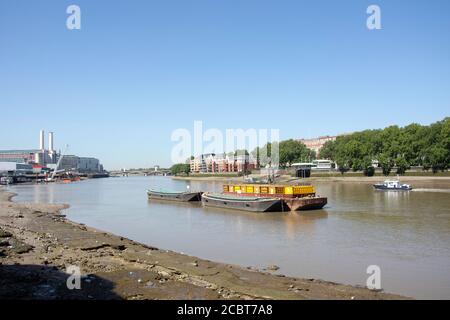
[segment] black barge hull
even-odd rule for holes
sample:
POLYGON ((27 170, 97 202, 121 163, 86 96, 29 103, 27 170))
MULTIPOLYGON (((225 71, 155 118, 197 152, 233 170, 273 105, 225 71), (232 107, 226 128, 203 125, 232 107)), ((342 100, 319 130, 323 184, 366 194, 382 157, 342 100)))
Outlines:
POLYGON ((285 208, 284 204, 281 199, 263 198, 255 200, 246 199, 245 197, 235 198, 215 196, 204 194, 202 196, 202 202, 203 206, 208 207, 212 207, 223 208, 246 211, 255 212, 277 212, 286 211, 290 209, 285 208))
POLYGON ((169 193, 153 191, 148 191, 147 194, 148 194, 148 198, 154 200, 165 200, 169 201, 186 202, 201 201, 201 198, 202 192, 193 192, 173 193, 169 193))

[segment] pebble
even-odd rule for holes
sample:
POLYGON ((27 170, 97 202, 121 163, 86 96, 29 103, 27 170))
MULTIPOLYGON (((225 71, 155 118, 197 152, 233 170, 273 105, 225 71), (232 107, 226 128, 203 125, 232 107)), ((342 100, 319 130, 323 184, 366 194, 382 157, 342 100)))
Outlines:
POLYGON ((271 265, 267 267, 267 270, 274 271, 276 271, 280 269, 280 267, 276 265, 271 265))
POLYGON ((160 274, 160 275, 167 278, 171 276, 172 275, 168 272, 164 271, 157 272, 160 274))

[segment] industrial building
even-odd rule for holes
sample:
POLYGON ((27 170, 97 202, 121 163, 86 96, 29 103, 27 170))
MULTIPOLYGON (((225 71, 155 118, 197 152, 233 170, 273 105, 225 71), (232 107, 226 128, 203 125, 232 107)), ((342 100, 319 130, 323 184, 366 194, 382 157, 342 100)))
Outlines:
POLYGON ((58 159, 59 155, 54 149, 53 143, 54 139, 53 132, 49 132, 49 147, 47 150, 45 147, 45 131, 41 129, 39 137, 39 149, 17 150, 0 150, 0 162, 9 162, 31 164, 38 164, 44 166, 48 164, 56 164, 58 159))
POLYGON ((80 157, 73 155, 65 155, 62 159, 59 166, 59 170, 74 171, 85 173, 90 172, 103 172, 103 167, 98 159, 89 157, 80 157))
MULTIPOLYGON (((98 159, 87 157, 80 157, 73 155, 62 155, 54 149, 54 133, 49 131, 48 140, 48 148, 45 147, 45 131, 41 130, 39 134, 39 149, 19 150, 0 150, 0 163, 6 163, 23 164, 50 168, 54 169, 56 166, 61 156, 62 158, 58 167, 58 171, 62 169, 66 170, 82 172, 103 172, 103 167, 98 159)), ((4 164, 3 167, 8 168, 13 167, 10 165, 4 164)), ((19 171, 19 169, 15 170, 5 170, 8 171, 19 171)))

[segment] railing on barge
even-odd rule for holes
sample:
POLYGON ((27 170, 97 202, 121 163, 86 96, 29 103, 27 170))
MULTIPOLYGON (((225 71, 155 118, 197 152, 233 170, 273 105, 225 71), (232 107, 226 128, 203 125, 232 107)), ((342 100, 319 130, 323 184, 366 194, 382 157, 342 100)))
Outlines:
POLYGON ((281 185, 259 184, 224 184, 223 187, 223 192, 228 194, 232 194, 250 196, 262 196, 266 197, 289 198, 294 198, 313 197, 316 195, 316 191, 314 187, 309 185, 292 186, 288 185, 281 185))

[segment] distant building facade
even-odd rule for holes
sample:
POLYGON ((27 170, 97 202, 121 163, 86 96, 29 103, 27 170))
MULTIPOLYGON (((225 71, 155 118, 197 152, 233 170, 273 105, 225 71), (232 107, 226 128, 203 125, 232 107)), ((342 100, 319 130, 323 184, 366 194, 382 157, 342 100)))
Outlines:
POLYGON ((335 169, 335 163, 330 160, 322 159, 318 159, 320 160, 315 160, 312 162, 313 164, 312 170, 330 170, 335 169))
POLYGON ((32 165, 24 163, 20 163, 8 161, 4 162, 0 162, 0 173, 11 172, 11 171, 21 173, 33 173, 33 169, 32 165))
POLYGON ((73 171, 82 172, 99 172, 104 171, 100 163, 99 159, 94 158, 90 157, 80 157, 73 155, 65 155, 62 159, 59 166, 59 170, 73 171))
POLYGON ((299 141, 303 143, 308 148, 316 152, 316 154, 319 154, 321 149, 326 142, 331 141, 335 141, 337 137, 338 136, 322 136, 320 137, 308 139, 300 139, 299 141))
POLYGON ((235 155, 217 154, 212 153, 201 155, 190 160, 190 173, 223 173, 242 172, 245 170, 253 170, 256 168, 257 164, 256 160, 250 155, 241 155, 233 156, 235 155))
POLYGON ((27 164, 36 162, 36 154, 40 152, 40 150, 0 150, 0 162, 9 162, 22 163, 27 164))
POLYGON ((312 162, 304 163, 293 163, 290 167, 298 168, 314 170, 316 170, 321 171, 319 170, 327 171, 334 170, 336 169, 336 165, 333 161, 325 159, 319 159, 317 160, 313 160, 312 162))

